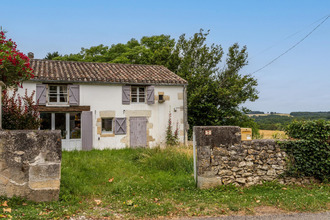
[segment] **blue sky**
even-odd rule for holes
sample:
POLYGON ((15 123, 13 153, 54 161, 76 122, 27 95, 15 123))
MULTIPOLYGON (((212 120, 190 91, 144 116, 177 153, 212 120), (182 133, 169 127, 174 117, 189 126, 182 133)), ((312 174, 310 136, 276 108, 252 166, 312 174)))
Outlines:
MULTIPOLYGON (((296 43, 311 31, 326 16, 330 14, 330 0, 312 0, 308 1, 300 0, 257 1, 245 0, 238 1, 206 0, 202 1, 192 0, 161 1, 151 0, 103 1, 99 0, 89 1, 78 0, 36 1, 12 1, 1 1, 0 8, 0 25, 8 32, 7 36, 16 41, 20 50, 25 53, 32 51, 36 58, 44 58, 48 52, 58 51, 62 54, 77 53, 80 49, 101 44, 109 45, 119 43, 125 43, 132 38, 139 39, 143 36, 166 34, 176 38, 185 32, 189 37, 201 28, 211 31, 207 43, 221 44, 225 51, 235 42, 247 46, 249 54, 249 65, 242 70, 242 74, 252 73, 266 64, 296 43)), ((243 105, 253 110, 282 112, 287 113, 293 111, 330 111, 330 17, 323 25, 299 45, 266 68, 253 75, 258 79, 259 99, 252 103, 247 103, 243 105)))

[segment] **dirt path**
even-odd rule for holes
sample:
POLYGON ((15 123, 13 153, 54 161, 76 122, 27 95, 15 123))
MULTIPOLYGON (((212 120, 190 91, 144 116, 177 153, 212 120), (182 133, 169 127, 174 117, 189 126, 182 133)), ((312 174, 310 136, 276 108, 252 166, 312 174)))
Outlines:
POLYGON ((181 218, 177 220, 229 220, 329 220, 330 218, 330 211, 326 212, 318 213, 304 213, 284 214, 273 214, 269 215, 269 214, 265 215, 247 216, 233 216, 213 217, 206 217, 186 218, 181 218))

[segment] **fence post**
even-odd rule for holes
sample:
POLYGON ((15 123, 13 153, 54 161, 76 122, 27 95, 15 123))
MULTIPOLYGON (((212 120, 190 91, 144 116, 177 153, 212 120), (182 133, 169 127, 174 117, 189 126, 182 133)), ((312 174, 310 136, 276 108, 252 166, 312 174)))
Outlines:
POLYGON ((196 153, 196 147, 195 132, 195 126, 193 129, 193 160, 194 176, 196 186, 197 184, 197 166, 196 162, 197 164, 196 153))

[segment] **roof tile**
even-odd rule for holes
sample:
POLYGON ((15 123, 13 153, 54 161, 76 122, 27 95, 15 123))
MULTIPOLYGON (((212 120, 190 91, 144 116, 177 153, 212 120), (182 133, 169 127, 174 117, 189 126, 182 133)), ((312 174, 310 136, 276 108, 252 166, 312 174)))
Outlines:
POLYGON ((163 66, 155 65, 122 64, 104 63, 79 62, 69 61, 43 60, 35 59, 31 59, 31 66, 34 70, 35 78, 32 80, 40 81, 44 80, 49 81, 57 81, 91 82, 102 82, 117 83, 162 84, 182 85, 187 84, 187 81, 183 79, 163 66))

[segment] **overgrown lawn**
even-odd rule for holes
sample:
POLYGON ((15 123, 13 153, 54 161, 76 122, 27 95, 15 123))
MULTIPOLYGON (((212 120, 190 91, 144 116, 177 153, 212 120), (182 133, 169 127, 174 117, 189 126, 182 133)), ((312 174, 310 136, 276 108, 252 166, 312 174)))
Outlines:
POLYGON ((114 218, 150 218, 162 216, 184 216, 221 215, 237 213, 254 214, 257 207, 271 206, 286 211, 321 211, 329 209, 330 193, 329 184, 301 186, 285 186, 275 183, 266 183, 262 185, 245 188, 230 186, 222 186, 215 189, 205 190, 200 190, 195 187, 193 175, 193 161, 192 156, 188 149, 169 148, 165 149, 150 149, 96 150, 86 152, 63 152, 60 202, 35 203, 15 198, 11 199, 1 198, 1 203, 8 201, 8 205, 1 208, 11 208, 11 212, 0 210, 0 214, 4 217, 12 217, 16 219, 63 219, 82 215, 101 219, 114 218))

